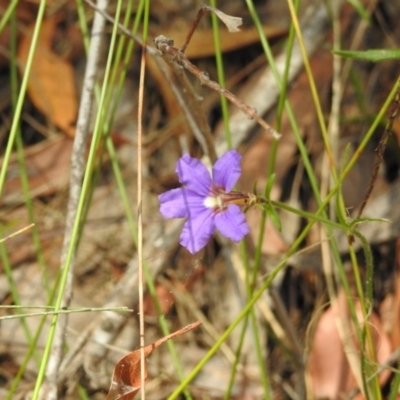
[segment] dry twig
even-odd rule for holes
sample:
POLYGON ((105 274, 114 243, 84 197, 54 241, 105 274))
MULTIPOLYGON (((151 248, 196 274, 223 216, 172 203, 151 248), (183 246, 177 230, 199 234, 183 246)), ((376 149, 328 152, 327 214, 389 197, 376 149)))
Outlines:
POLYGON ((218 83, 211 80, 207 74, 199 69, 193 64, 188 59, 181 51, 173 46, 173 40, 161 35, 154 40, 155 45, 169 64, 175 63, 176 65, 184 68, 197 77, 201 84, 207 86, 213 90, 224 96, 251 118, 255 120, 270 134, 276 139, 279 139, 281 135, 277 132, 258 115, 255 109, 251 107, 236 97, 233 93, 226 89, 221 87, 218 83))

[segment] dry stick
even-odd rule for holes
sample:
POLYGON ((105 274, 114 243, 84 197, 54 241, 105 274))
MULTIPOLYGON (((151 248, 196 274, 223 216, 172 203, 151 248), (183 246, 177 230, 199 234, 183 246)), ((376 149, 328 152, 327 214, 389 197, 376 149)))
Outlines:
POLYGON ((242 25, 242 18, 228 15, 216 8, 203 4, 200 8, 197 15, 195 20, 192 25, 186 37, 183 45, 180 50, 183 54, 184 53, 193 35, 193 34, 205 12, 205 11, 214 13, 225 25, 229 32, 239 32, 240 30, 238 27, 242 25))
POLYGON ((162 57, 173 70, 182 86, 182 94, 186 101, 188 107, 200 130, 200 135, 198 135, 194 132, 197 140, 203 149, 204 153, 208 155, 213 164, 217 158, 215 150, 214 143, 207 117, 203 110, 199 105, 199 98, 181 66, 176 62, 176 58, 164 49, 170 48, 173 44, 173 40, 161 35, 154 40, 155 45, 161 52, 162 57))
POLYGON ((192 25, 186 37, 183 45, 180 50, 183 54, 186 50, 187 46, 188 46, 191 39, 195 30, 203 15, 206 10, 209 10, 209 7, 204 4, 203 4, 198 12, 198 13, 195 20, 192 25))
POLYGON ((397 83, 398 87, 396 94, 392 102, 389 112, 388 122, 387 123, 381 139, 376 150, 378 158, 374 165, 371 180, 366 194, 361 205, 356 218, 360 218, 373 190, 375 183, 377 179, 380 167, 383 162, 383 158, 387 143, 391 135, 394 122, 399 112, 400 104, 400 78, 397 83))
POLYGON ((221 87, 218 83, 211 80, 207 74, 199 69, 193 64, 189 60, 181 51, 173 46, 173 40, 161 35, 156 38, 154 42, 167 61, 166 55, 168 55, 168 62, 171 61, 184 68, 198 78, 201 84, 207 86, 225 97, 251 118, 255 120, 270 134, 276 139, 280 139, 281 134, 277 132, 258 115, 255 109, 251 107, 239 99, 230 91, 221 87))
POLYGON ((141 399, 145 400, 145 388, 146 374, 145 365, 146 361, 145 348, 144 308, 144 288, 143 265, 143 230, 142 207, 142 140, 143 126, 142 128, 143 118, 144 86, 146 51, 146 46, 142 44, 142 49, 140 73, 139 83, 138 104, 138 121, 137 144, 137 232, 138 238, 137 249, 138 271, 138 280, 139 310, 139 324, 140 346, 140 370, 141 384, 140 389, 141 399))
POLYGON ((5 242, 5 241, 10 239, 18 235, 31 228, 36 224, 32 223, 12 233, 5 237, 0 239, 0 243, 5 242))
MULTIPOLYGON (((92 29, 90 45, 89 49, 81 99, 73 148, 71 159, 71 166, 70 189, 63 246, 62 246, 60 265, 64 266, 71 241, 71 235, 81 192, 81 186, 85 168, 85 154, 91 113, 93 102, 93 96, 101 51, 100 53, 105 23, 105 18, 99 13, 95 13, 92 29)), ((57 399, 57 376, 62 357, 68 319, 68 315, 60 315, 58 319, 58 323, 53 346, 46 370, 46 377, 48 388, 46 395, 46 399, 57 399)), ((68 307, 72 297, 74 268, 75 260, 73 259, 69 267, 68 275, 62 305, 62 307, 68 307)), ((98 8, 102 10, 106 9, 108 5, 108 0, 98 0, 98 8)))

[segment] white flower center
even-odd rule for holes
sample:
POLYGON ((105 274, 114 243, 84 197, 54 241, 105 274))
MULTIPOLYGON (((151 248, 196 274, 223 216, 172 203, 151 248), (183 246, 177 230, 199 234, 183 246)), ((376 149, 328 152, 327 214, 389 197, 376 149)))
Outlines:
POLYGON ((205 198, 203 203, 205 207, 213 209, 216 208, 221 208, 222 206, 222 200, 219 196, 217 197, 210 197, 212 196, 205 198))

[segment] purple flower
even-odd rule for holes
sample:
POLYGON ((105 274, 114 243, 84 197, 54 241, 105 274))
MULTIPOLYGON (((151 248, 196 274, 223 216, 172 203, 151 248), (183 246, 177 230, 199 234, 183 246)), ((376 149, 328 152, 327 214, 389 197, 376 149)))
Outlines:
POLYGON ((221 234, 237 243, 250 231, 240 206, 245 206, 248 195, 232 190, 240 176, 241 172, 240 162, 242 157, 236 150, 230 150, 221 156, 216 162, 212 170, 212 178, 203 163, 197 159, 193 158, 186 154, 177 162, 176 172, 180 182, 184 187, 167 191, 159 196, 161 214, 167 218, 187 218, 180 237, 180 243, 193 254, 197 252, 204 247, 217 229, 221 234))

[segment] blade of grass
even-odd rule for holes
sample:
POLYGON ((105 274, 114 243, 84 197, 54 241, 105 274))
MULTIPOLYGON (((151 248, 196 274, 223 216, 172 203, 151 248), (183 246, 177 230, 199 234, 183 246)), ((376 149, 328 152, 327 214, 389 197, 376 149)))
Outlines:
MULTIPOLYGON (((41 316, 49 316, 57 314, 59 315, 62 314, 81 313, 86 312, 112 311, 117 312, 131 312, 133 311, 125 307, 98 308, 91 308, 78 308, 64 309, 56 311, 47 311, 32 313, 23 313, 16 315, 11 315, 0 317, 0 321, 3 320, 7 320, 19 318, 27 318, 41 316)), ((19 309, 17 310, 28 308, 22 305, 19 305, 12 308, 19 309)), ((43 306, 40 308, 49 308, 53 309, 55 307, 49 306, 43 306)), ((6 307, 0 307, 1 308, 8 308, 6 307)))
POLYGON ((399 371, 400 365, 398 362, 397 366, 397 370, 395 374, 394 373, 394 378, 391 386, 390 393, 388 397, 388 400, 396 400, 398 397, 398 393, 400 385, 400 375, 399 371))
MULTIPOLYGON (((220 42, 218 23, 218 19, 215 13, 211 13, 211 17, 213 34, 215 51, 215 57, 217 69, 217 78, 219 85, 223 88, 225 88, 225 81, 223 61, 220 42)), ((220 101, 222 113, 222 118, 224 126, 227 148, 230 149, 232 148, 232 143, 229 122, 229 114, 228 103, 227 98, 220 94, 220 101)), ((216 0, 210 0, 211 7, 217 8, 216 0)))
MULTIPOLYGON (((14 114, 7 145, 3 159, 3 163, 0 172, 0 198, 2 193, 6 176, 7 166, 9 165, 11 153, 14 146, 21 117, 22 109, 27 89, 27 86, 37 44, 41 25, 44 15, 46 3, 46 0, 41 0, 39 7, 35 25, 32 36, 32 45, 29 51, 27 62, 25 67, 17 102, 15 108, 14 114)), ((13 7, 10 7, 10 13, 6 13, 10 18, 13 7)), ((15 4, 12 2, 11 6, 15 4)), ((6 22, 8 20, 2 19, 6 22)))
MULTIPOLYGON (((23 149, 20 127, 18 127, 17 137, 16 135, 17 154, 24 197, 29 219, 33 225, 32 234, 32 238, 35 250, 42 273, 44 287, 50 299, 54 299, 55 290, 50 288, 46 265, 44 258, 34 214, 32 201, 29 190, 29 185, 23 149)), ((47 318, 42 318, 36 331, 31 340, 28 340, 29 346, 27 353, 26 353, 18 371, 13 380, 7 394, 7 400, 13 396, 26 369, 32 354, 39 366, 39 360, 37 352, 37 342, 40 336, 47 318)), ((11 93, 13 106, 15 110, 17 100, 15 95, 18 91, 18 79, 16 67, 16 63, 11 62, 10 68, 11 84, 11 93)), ((16 49, 16 40, 17 36, 16 23, 16 16, 14 11, 11 20, 10 60, 17 60, 16 49)))
MULTIPOLYGON (((18 98, 15 103, 14 117, 12 123, 2 166, 0 172, 0 197, 3 190, 7 169, 10 161, 11 153, 15 143, 18 133, 22 110, 26 93, 29 76, 38 39, 41 23, 43 19, 45 8, 45 1, 42 0, 40 3, 32 39, 32 46, 29 52, 27 63, 25 67, 25 71, 18 94, 18 98)), ((11 268, 3 241, 0 245, 0 250, 4 268, 8 279, 14 303, 19 304, 19 295, 12 276, 11 268)), ((0 31, 2 30, 9 19, 12 15, 17 2, 13 1, 10 5, 0 23, 0 31)), ((20 322, 27 337, 28 343, 32 344, 34 340, 24 319, 20 322)), ((40 362, 34 346, 30 346, 35 357, 37 363, 40 362)))
POLYGON ((15 10, 19 0, 12 0, 2 16, 1 20, 0 21, 0 33, 4 31, 3 30, 10 19, 15 10))

